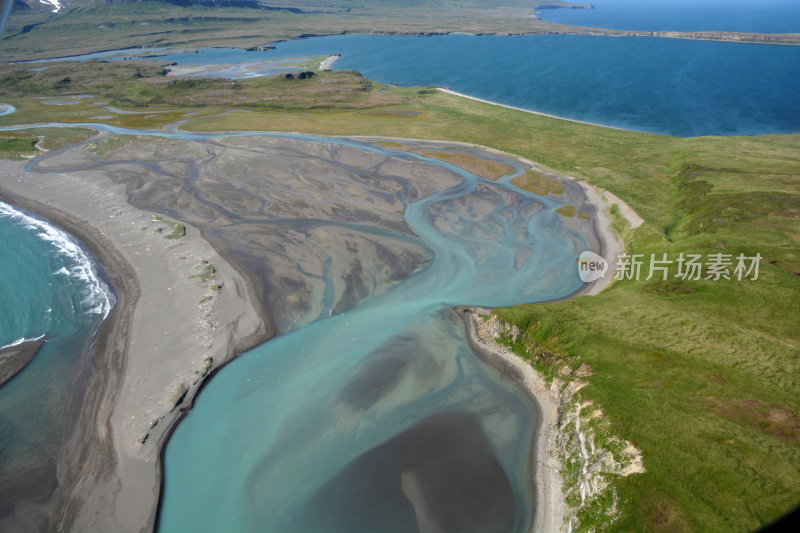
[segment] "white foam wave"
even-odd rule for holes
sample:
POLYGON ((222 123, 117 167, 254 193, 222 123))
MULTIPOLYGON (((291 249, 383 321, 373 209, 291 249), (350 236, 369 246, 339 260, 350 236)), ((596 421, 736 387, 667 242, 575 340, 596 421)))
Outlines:
POLYGON ((37 341, 42 340, 46 335, 42 335, 34 338, 20 338, 4 346, 0 346, 0 350, 2 350, 16 346, 20 345, 26 342, 37 341))
POLYGON ((21 224, 27 229, 37 232, 37 236, 52 245, 58 252, 65 264, 54 274, 67 274, 72 278, 80 281, 86 288, 82 303, 90 314, 102 315, 103 320, 107 317, 116 301, 111 290, 105 282, 100 278, 95 264, 75 239, 65 232, 43 221, 14 208, 8 204, 0 202, 0 217, 11 218, 21 224))

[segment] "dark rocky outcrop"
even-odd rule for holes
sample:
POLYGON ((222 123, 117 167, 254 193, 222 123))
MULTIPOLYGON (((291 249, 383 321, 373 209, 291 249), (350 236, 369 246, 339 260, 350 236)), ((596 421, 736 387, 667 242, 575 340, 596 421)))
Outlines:
POLYGON ((311 78, 311 77, 315 76, 315 73, 311 71, 300 71, 298 72, 288 72, 283 75, 284 79, 298 79, 302 80, 311 78))

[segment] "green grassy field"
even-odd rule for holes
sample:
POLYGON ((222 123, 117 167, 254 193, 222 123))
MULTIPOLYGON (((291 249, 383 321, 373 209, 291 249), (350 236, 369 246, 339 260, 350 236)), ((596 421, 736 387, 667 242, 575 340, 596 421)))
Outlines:
MULTIPOLYGON (((368 135, 472 142, 527 157, 554 171, 589 181, 620 196, 646 220, 636 231, 617 221, 630 254, 723 253, 763 256, 758 281, 619 281, 599 295, 534 306, 519 306, 497 311, 501 318, 520 327, 524 334, 513 348, 549 376, 563 365, 589 364, 593 372, 581 394, 601 405, 615 434, 630 441, 642 451, 646 473, 612 481, 621 501, 621 515, 609 531, 751 531, 800 503, 800 168, 800 135, 676 138, 579 124, 484 104, 422 88, 390 88, 347 72, 324 74, 309 80, 262 79, 227 88, 253 98, 236 104, 241 110, 219 115, 232 106, 208 99, 226 82, 200 82, 177 87, 162 83, 157 69, 134 80, 128 64, 117 73, 105 73, 89 92, 138 109, 176 111, 115 117, 108 123, 154 127, 189 116, 196 118, 181 127, 194 131, 267 130, 336 135, 368 135), (330 94, 323 93, 331 83, 339 85, 330 94)), ((101 114, 89 101, 70 106, 48 106, 35 97, 51 91, 63 96, 79 89, 60 86, 58 80, 12 72, 3 66, 0 100, 18 106, 19 112, 0 118, 0 124, 43 121, 56 109, 60 121, 83 121, 89 112, 101 114)), ((527 185, 548 190, 552 185, 540 176, 527 176, 527 185)), ((585 515, 582 528, 592 527, 592 518, 585 515)))
POLYGON ((23 130, 6 132, 0 132, 0 158, 16 160, 28 158, 40 153, 40 150, 51 151, 71 146, 90 138, 94 133, 90 130, 79 128, 31 128, 23 130))
POLYGON ((321 72, 314 78, 305 80, 274 77, 235 80, 203 78, 183 78, 166 76, 161 63, 150 61, 105 62, 93 61, 51 63, 46 70, 33 72, 24 64, 0 64, 0 98, 18 108, 14 114, 0 117, 0 124, 64 121, 69 122, 91 121, 93 117, 115 115, 104 106, 129 107, 138 113, 124 114, 103 121, 114 125, 134 127, 156 126, 186 118, 187 109, 195 116, 214 114, 229 108, 241 108, 249 111, 282 109, 295 110, 329 109, 333 110, 371 108, 407 102, 413 93, 388 89, 353 72, 321 72), (57 105, 72 100, 73 105, 57 105), (93 98, 77 97, 91 93, 93 98))

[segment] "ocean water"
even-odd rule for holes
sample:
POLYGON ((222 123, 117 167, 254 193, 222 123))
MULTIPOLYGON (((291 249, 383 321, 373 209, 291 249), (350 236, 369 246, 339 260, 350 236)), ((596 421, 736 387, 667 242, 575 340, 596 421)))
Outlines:
MULTIPOLYGON (((678 136, 747 135, 800 132, 800 47, 695 41, 661 38, 557 35, 503 36, 455 35, 424 37, 344 35, 276 42, 276 50, 250 52, 238 49, 207 49, 192 53, 165 53, 159 58, 183 65, 218 64, 240 64, 341 53, 333 69, 356 69, 370 79, 399 86, 444 86, 469 95, 548 114, 627 129, 678 136)), ((219 74, 234 77, 253 74, 237 65, 219 74)), ((769 15, 769 20, 782 20, 778 15, 769 15)))
POLYGON ((800 3, 795 0, 593 0, 589 2, 596 8, 592 10, 539 10, 539 18, 561 24, 625 30, 660 31, 721 31, 771 33, 800 33, 800 3))
POLYGON ((553 115, 634 130, 681 136, 720 135, 745 135, 800 132, 800 47, 693 41, 662 38, 627 38, 561 35, 518 36, 479 36, 457 35, 426 37, 351 36, 317 38, 277 43, 277 55, 343 54, 333 69, 356 69, 370 79, 402 86, 445 86, 466 94, 553 115))
POLYGON ((749 135, 799 132, 800 124, 800 47, 694 41, 660 38, 576 36, 566 35, 510 36, 479 36, 459 35, 416 37, 346 35, 277 42, 275 51, 253 52, 230 49, 201 50, 197 53, 164 54, 163 59, 185 65, 238 63, 342 53, 333 69, 356 69, 370 79, 399 86, 444 86, 469 95, 548 114, 622 128, 678 136, 725 135, 749 135))
POLYGON ((92 256, 72 237, 38 218, 0 202, 0 240, 3 244, 3 252, 0 256, 0 334, 0 347, 40 337, 45 343, 32 361, 16 376, 0 388, 0 471, 3 476, 41 467, 54 459, 60 445, 65 424, 71 421, 64 417, 70 408, 66 403, 68 389, 75 386, 74 380, 79 379, 80 363, 92 341, 99 325, 113 306, 114 298, 92 256))
MULTIPOLYGON (((626 129, 686 137, 706 135, 752 135, 800 132, 800 47, 699 41, 645 37, 607 37, 571 35, 483 36, 457 35, 414 37, 364 35, 339 35, 275 43, 277 50, 253 51, 220 48, 200 50, 196 53, 164 53, 160 59, 188 66, 206 64, 242 64, 341 53, 333 69, 356 69, 370 79, 399 86, 444 86, 469 95, 548 114, 626 129)), ((220 72, 223 77, 249 76, 253 73, 236 66, 220 72)), ((775 13, 768 20, 784 20, 775 13)), ((103 58, 114 52, 101 52, 103 58)))

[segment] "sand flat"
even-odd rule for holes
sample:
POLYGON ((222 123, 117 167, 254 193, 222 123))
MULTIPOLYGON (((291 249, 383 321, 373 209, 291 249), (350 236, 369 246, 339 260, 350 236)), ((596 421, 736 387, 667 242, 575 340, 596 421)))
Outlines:
MULTIPOLYGON (((103 162, 94 153, 78 148, 39 162, 38 172, 25 172, 23 163, 0 162, 1 197, 51 220, 86 242, 109 272, 120 300, 104 327, 95 356, 96 380, 87 398, 87 407, 59 467, 62 489, 49 504, 63 530, 133 530, 153 528, 160 479, 159 454, 173 427, 208 373, 243 350, 287 328, 297 327, 326 311, 343 311, 376 294, 370 286, 387 286, 424 267, 429 257, 402 220, 403 199, 413 200, 457 184, 460 178, 427 163, 318 142, 252 136, 199 143, 138 138, 105 153, 103 162), (215 283, 223 283, 223 291, 209 291, 209 284, 198 284, 197 275, 206 263, 215 266, 215 283), (186 225, 186 237, 166 240, 163 232, 179 221, 186 225), (318 283, 326 268, 335 283, 332 292, 318 283), (177 391, 187 385, 186 403, 174 409, 177 391)), ((608 224, 574 220, 594 243, 611 243, 608 224)), ((22 506, 0 526, 25 524, 42 509, 22 506)), ((568 180, 567 199, 589 203, 588 192, 568 180)), ((547 505, 539 505, 535 523, 557 523, 547 505)), ((553 480, 542 502, 551 500, 556 507, 561 494, 553 480)), ((481 211, 492 208, 479 189, 474 206, 481 211)), ((551 437, 543 432, 537 441, 541 458, 551 437)), ((529 379, 522 368, 514 377, 529 379)))

